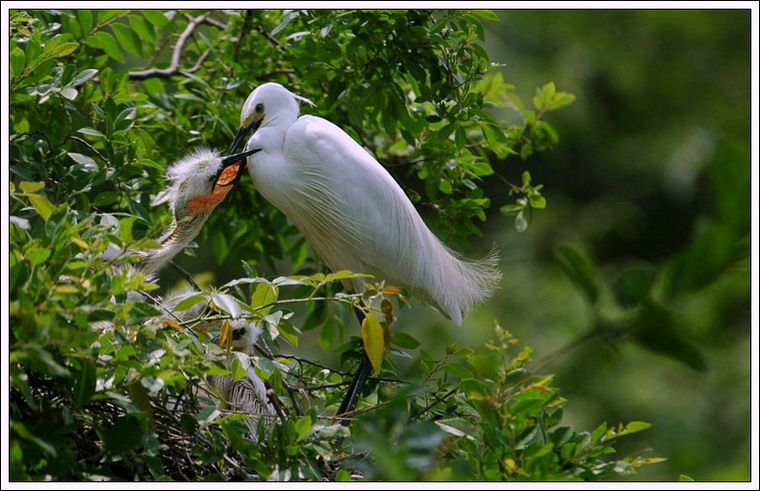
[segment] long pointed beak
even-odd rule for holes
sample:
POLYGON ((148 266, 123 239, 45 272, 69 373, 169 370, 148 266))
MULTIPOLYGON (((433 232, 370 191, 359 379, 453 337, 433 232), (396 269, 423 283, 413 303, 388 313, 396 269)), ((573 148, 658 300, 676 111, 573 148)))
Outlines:
MULTIPOLYGON (((250 123, 250 125, 240 128, 233 142, 228 151, 228 156, 237 150, 237 149, 251 131, 255 133, 263 121, 261 120, 250 123)), ((230 196, 234 195, 246 166, 247 160, 243 158, 242 163, 239 167, 233 182, 233 186, 229 194, 230 196)), ((217 176, 217 180, 224 169, 235 162, 236 162, 240 159, 235 159, 227 163, 223 160, 224 165, 217 176)), ((251 152, 252 154, 261 149, 256 149, 251 152)), ((215 180, 214 187, 217 185, 215 180)), ((231 156, 226 158, 231 158, 231 156)))
POLYGON ((254 122, 247 126, 241 127, 236 135, 234 140, 228 151, 228 155, 233 154, 251 131, 255 132, 261 124, 261 120, 254 122))
POLYGON ((223 171, 225 169, 231 165, 242 160, 246 159, 247 157, 260 151, 260 147, 259 149, 254 149, 243 152, 233 155, 229 155, 221 159, 222 167, 219 172, 223 171))

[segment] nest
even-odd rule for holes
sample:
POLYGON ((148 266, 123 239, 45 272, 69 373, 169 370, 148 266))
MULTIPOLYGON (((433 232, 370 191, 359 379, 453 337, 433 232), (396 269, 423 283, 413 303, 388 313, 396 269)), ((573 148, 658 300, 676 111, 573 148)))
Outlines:
MULTIPOLYGON (((206 438, 200 429, 191 435, 184 430, 180 419, 183 413, 194 414, 192 401, 185 401, 180 412, 166 406, 154 398, 150 398, 150 427, 157 439, 165 448, 158 454, 164 475, 178 481, 219 480, 257 480, 259 476, 247 472, 240 456, 225 443, 220 463, 218 459, 212 463, 197 456, 204 454, 211 455, 219 451, 218 445, 206 438)), ((100 475, 117 480, 152 480, 156 478, 142 458, 130 462, 128 458, 130 452, 140 453, 143 449, 139 447, 122 455, 122 460, 112 459, 107 455, 106 447, 94 427, 109 428, 128 413, 125 409, 111 400, 96 400, 88 402, 83 408, 73 408, 68 397, 55 388, 55 381, 30 376, 29 386, 35 399, 39 401, 47 401, 53 411, 68 407, 77 422, 73 435, 77 450, 77 462, 91 469, 102 468, 100 475)), ((27 422, 41 416, 30 408, 19 391, 12 389, 11 401, 24 415, 27 422)))

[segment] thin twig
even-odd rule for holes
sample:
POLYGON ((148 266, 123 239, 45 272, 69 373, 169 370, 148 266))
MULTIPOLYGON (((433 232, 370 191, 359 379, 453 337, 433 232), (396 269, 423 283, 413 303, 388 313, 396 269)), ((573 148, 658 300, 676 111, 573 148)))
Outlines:
POLYGON ((274 407, 280 419, 283 424, 287 419, 287 414, 282 403, 279 398, 269 384, 265 382, 266 389, 266 394, 270 402, 274 407))
POLYGON ((312 365, 325 370, 345 376, 351 375, 347 372, 334 369, 322 364, 303 358, 299 357, 295 355, 285 354, 279 354, 275 357, 297 360, 299 363, 304 363, 312 365))
POLYGON ((436 400, 425 407, 420 413, 415 416, 415 419, 418 419, 435 406, 440 403, 445 401, 450 396, 457 392, 457 387, 453 387, 455 388, 450 389, 447 393, 440 397, 439 398, 436 394, 432 394, 436 397, 436 400))
POLYGON ((173 49, 170 66, 165 69, 161 69, 154 67, 139 71, 129 72, 129 78, 135 80, 143 80, 151 77, 168 78, 182 71, 190 73, 199 69, 202 62, 208 54, 208 51, 203 54, 199 57, 199 63, 196 63, 192 68, 185 70, 181 70, 180 65, 181 59, 186 42, 198 25, 207 21, 207 16, 203 15, 195 18, 190 17, 188 24, 185 29, 179 37, 173 49))
POLYGON ((284 49, 284 46, 265 29, 261 26, 257 26, 253 28, 267 39, 271 44, 281 51, 284 49))
MULTIPOLYGON (((207 16, 203 19, 202 23, 215 27, 221 30, 225 30, 228 26, 228 25, 220 21, 207 16)), ((193 17, 186 12, 185 17, 188 21, 192 21, 193 17)))
POLYGON ((358 409, 344 413, 343 414, 330 417, 319 417, 325 419, 331 419, 337 421, 342 421, 351 420, 355 416, 378 409, 390 404, 390 401, 385 401, 375 405, 358 409))
POLYGON ((196 291, 202 291, 202 289, 194 280, 191 274, 173 261, 168 264, 187 281, 196 291))
POLYGON ((86 146, 101 159, 104 163, 108 163, 108 160, 96 149, 87 141, 77 136, 69 135, 71 136, 68 136, 69 139, 74 140, 85 145, 86 146))

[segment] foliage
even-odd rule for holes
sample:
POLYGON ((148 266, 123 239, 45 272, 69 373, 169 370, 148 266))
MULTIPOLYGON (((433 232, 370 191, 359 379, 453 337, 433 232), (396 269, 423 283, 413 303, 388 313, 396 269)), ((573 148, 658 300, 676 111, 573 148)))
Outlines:
MULTIPOLYGON (((12 13, 11 26, 11 224, 11 470, 13 479, 349 479, 353 478, 554 479, 597 479, 626 475, 649 460, 637 457, 608 462, 614 438, 645 428, 641 423, 586 433, 561 425, 563 401, 547 379, 528 372, 529 349, 513 357, 508 351, 516 341, 498 326, 497 339, 481 351, 451 346, 442 360, 420 351, 421 380, 398 380, 396 361, 421 344, 408 334, 391 329, 405 293, 370 280, 364 294, 343 294, 338 283, 353 272, 324 273, 295 229, 246 185, 241 192, 245 205, 220 207, 207 224, 218 265, 244 251, 243 276, 216 288, 203 281, 203 290, 185 293, 177 313, 203 304, 204 310, 188 321, 172 320, 154 304, 127 301, 129 291, 153 291, 155 285, 104 260, 104 251, 114 246, 126 251, 155 246, 154 239, 170 222, 170 213, 150 204, 163 187, 163 168, 197 143, 224 148, 234 133, 239 107, 256 80, 278 80, 317 103, 319 113, 341 125, 398 175, 412 199, 435 210, 450 241, 463 246, 490 204, 480 185, 493 172, 491 157, 528 156, 557 142, 557 134, 542 116, 573 101, 550 82, 538 89, 530 111, 488 62, 481 19, 494 20, 492 12, 354 11, 270 11, 218 12, 80 10, 12 13), (270 435, 261 427, 256 444, 246 437, 245 415, 234 414, 210 394, 204 379, 210 375, 240 376, 238 368, 222 369, 225 352, 208 340, 229 318, 252 318, 265 328, 255 370, 271 389, 280 416, 270 435), (345 427, 332 416, 347 384, 346 379, 365 347, 377 372, 365 391, 362 404, 345 427), (341 353, 339 369, 286 352, 310 330, 319 328, 319 347, 341 353), (340 345, 343 323, 361 297, 381 304, 363 328, 367 332, 340 345), (522 121, 506 126, 488 112, 495 105, 510 105, 522 121), (288 263, 289 274, 270 279, 257 273, 254 266, 276 269, 278 260, 288 263), (298 305, 306 305, 306 319, 296 314, 298 305)), ((547 204, 526 170, 521 185, 506 184, 516 203, 504 209, 524 231, 530 210, 547 204)), ((117 264, 135 261, 124 253, 117 264)))
MULTIPOLYGON (((601 418, 616 420, 640 418, 652 423, 656 431, 631 436, 630 445, 650 445, 669 459, 662 465, 647 467, 638 479, 671 480, 684 473, 698 480, 746 480, 751 476, 750 431, 750 270, 750 140, 750 13, 746 11, 606 11, 511 11, 500 14, 510 28, 498 42, 492 42, 501 32, 494 29, 488 49, 492 59, 506 59, 521 70, 512 72, 510 81, 521 87, 555 76, 584 103, 553 115, 552 121, 564 141, 550 153, 535 155, 532 177, 544 184, 551 209, 535 217, 526 240, 505 239, 509 256, 516 258, 503 281, 503 295, 488 308, 489 315, 510 321, 510 330, 538 351, 557 350, 555 373, 564 395, 572 401, 566 415, 574 421, 588 426, 601 418), (574 257, 581 267, 566 268, 574 257)), ((488 221, 493 230, 501 230, 498 218, 488 221)), ((502 206, 495 195, 491 206, 502 206)))

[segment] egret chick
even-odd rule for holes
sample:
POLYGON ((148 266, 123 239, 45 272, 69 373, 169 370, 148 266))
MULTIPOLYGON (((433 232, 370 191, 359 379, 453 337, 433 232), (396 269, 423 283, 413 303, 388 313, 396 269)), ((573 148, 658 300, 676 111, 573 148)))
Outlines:
MULTIPOLYGON (((209 376, 209 384, 215 388, 228 408, 236 412, 253 416, 245 420, 252 439, 256 438, 258 425, 262 420, 267 432, 271 429, 276 413, 274 407, 269 401, 265 385, 256 374, 250 357, 253 353, 253 348, 261 333, 261 328, 254 322, 250 322, 244 319, 235 319, 230 322, 232 334, 230 344, 231 352, 224 360, 225 369, 231 370, 236 359, 241 367, 246 370, 246 375, 237 381, 231 376, 209 376)), ((219 336, 211 341, 218 342, 219 336)))
POLYGON ((218 151, 201 148, 167 168, 167 176, 171 184, 164 197, 157 202, 169 201, 174 217, 171 227, 158 241, 161 245, 159 249, 138 251, 142 258, 137 268, 145 275, 149 275, 164 267, 188 244, 198 235, 203 225, 215 208, 233 188, 238 171, 245 158, 256 151, 247 152, 222 158, 218 151))

